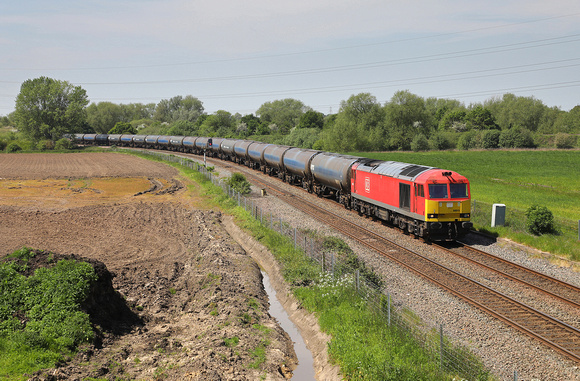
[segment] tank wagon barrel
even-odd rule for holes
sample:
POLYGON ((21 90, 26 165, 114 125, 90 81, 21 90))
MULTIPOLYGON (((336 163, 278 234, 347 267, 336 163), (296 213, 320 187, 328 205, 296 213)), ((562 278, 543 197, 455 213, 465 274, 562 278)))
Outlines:
POLYGON ((110 145, 117 145, 120 143, 120 139, 122 135, 120 134, 110 134, 112 135, 108 135, 108 141, 110 145))
POLYGON ((233 139, 224 139, 221 143, 221 150, 222 158, 226 160, 234 160, 235 154, 234 147, 237 140, 233 139))
POLYGON ((312 157, 311 168, 312 175, 317 184, 345 193, 349 193, 351 185, 351 168, 354 163, 365 159, 361 157, 348 156, 332 153, 324 152, 312 157))
POLYGON ((160 135, 146 135, 145 138, 145 146, 150 147, 156 147, 159 136, 160 135))
POLYGON ((182 136, 170 136, 169 139, 169 143, 171 147, 172 150, 177 151, 183 151, 183 143, 184 137, 182 136))
POLYGON ((195 142, 197 138, 198 137, 184 137, 183 142, 183 146, 185 151, 192 153, 195 151, 195 142))
POLYGON ((234 151, 236 158, 236 162, 244 164, 248 164, 249 160, 248 151, 250 145, 254 143, 253 141, 243 140, 238 140, 234 145, 234 151))

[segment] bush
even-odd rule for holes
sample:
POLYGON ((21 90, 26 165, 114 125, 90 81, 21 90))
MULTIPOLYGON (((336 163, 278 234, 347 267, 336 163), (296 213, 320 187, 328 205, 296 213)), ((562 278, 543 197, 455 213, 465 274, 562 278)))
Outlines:
POLYGON ((231 186, 234 190, 242 194, 246 194, 250 193, 250 187, 251 185, 243 175, 239 173, 233 173, 229 179, 227 180, 227 184, 231 186))
POLYGON ((461 150, 468 150, 476 147, 476 133, 472 131, 471 131, 464 133, 459 137, 457 145, 457 148, 461 150))
POLYGON ((552 212, 548 210, 545 206, 533 205, 526 210, 526 227, 529 232, 535 235, 538 235, 555 232, 554 219, 552 212))
POLYGON ((0 151, 2 151, 6 148, 7 144, 4 140, 0 140, 0 151))
POLYGON ((440 133, 436 133, 429 139, 429 143, 430 147, 434 150, 446 150, 451 148, 452 146, 451 142, 442 134, 440 133))
POLYGON ((425 136, 425 135, 421 134, 417 134, 411 143, 411 149, 416 152, 421 151, 428 151, 429 149, 429 142, 425 136))
POLYGON ((487 130, 482 133, 480 141, 480 147, 486 149, 492 149, 499 148, 499 141, 501 133, 500 131, 496 130, 487 130))
POLYGON ((556 148, 563 149, 567 149, 574 148, 575 145, 577 140, 576 136, 564 133, 559 133, 555 135, 554 143, 556 148))
POLYGON ((535 145, 531 134, 529 130, 521 128, 514 127, 504 131, 502 131, 499 140, 499 145, 504 148, 533 148, 535 145))
POLYGON ((17 143, 13 142, 7 145, 6 150, 8 153, 14 153, 22 150, 22 147, 17 143))
POLYGON ((44 140, 37 143, 36 148, 37 150, 42 151, 50 150, 54 149, 55 145, 53 141, 49 140, 44 140))
POLYGON ((66 138, 62 138, 57 141, 54 148, 57 150, 69 150, 74 148, 74 143, 68 139, 66 138))

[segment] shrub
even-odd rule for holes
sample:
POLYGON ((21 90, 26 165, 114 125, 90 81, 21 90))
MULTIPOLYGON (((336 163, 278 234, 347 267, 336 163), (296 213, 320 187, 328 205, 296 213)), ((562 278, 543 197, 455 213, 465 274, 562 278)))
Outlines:
POLYGON ((559 133, 555 135, 554 143, 556 148, 563 149, 567 149, 574 148, 574 147, 576 143, 576 136, 564 133, 559 133))
POLYGON ((499 141, 501 133, 500 131, 496 130, 485 130, 481 136, 480 147, 486 149, 492 149, 499 148, 499 141))
POLYGON ((0 140, 0 151, 2 151, 6 148, 7 144, 4 140, 0 140))
POLYGON ((53 141, 49 140, 43 140, 39 142, 38 142, 36 146, 36 149, 40 151, 52 150, 55 146, 55 144, 53 141))
POLYGON ((507 130, 502 131, 499 140, 499 145, 504 148, 531 148, 535 147, 533 139, 529 130, 521 128, 514 127, 507 130))
POLYGON ((416 152, 421 151, 428 151, 429 149, 429 142, 425 136, 425 135, 421 134, 417 134, 414 138, 411 143, 411 149, 416 152))
POLYGON ((74 143, 68 139, 66 138, 62 138, 57 141, 54 148, 57 150, 69 150, 74 148, 74 143))
POLYGON ((14 153, 22 150, 22 147, 17 143, 13 142, 7 145, 6 150, 8 153, 14 153))
POLYGON ((231 186, 234 190, 242 194, 246 194, 250 193, 250 187, 251 185, 243 175, 239 173, 233 173, 229 179, 227 180, 227 184, 231 186))
POLYGON ((472 148, 476 147, 476 133, 472 131, 471 131, 464 133, 459 137, 457 145, 457 148, 461 150, 468 150, 472 148))
POLYGON ((526 210, 526 227, 529 232, 535 235, 539 235, 547 233, 551 233, 555 231, 554 218, 552 212, 548 210, 545 206, 533 205, 526 210))
POLYGON ((434 150, 443 150, 450 149, 452 145, 450 141, 442 134, 440 133, 436 133, 429 139, 429 143, 430 147, 434 150))

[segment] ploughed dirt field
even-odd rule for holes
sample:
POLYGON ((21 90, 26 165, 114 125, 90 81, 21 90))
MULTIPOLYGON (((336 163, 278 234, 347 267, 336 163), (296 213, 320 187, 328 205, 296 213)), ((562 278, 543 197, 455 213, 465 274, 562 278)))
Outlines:
POLYGON ((220 213, 207 208, 196 194, 196 190, 171 167, 127 155, 112 153, 77 153, 73 154, 22 154, 0 155, 0 257, 26 246, 65 255, 71 254, 102 262, 113 275, 112 284, 118 293, 103 293, 97 304, 99 335, 96 344, 83 348, 79 354, 61 367, 37 373, 35 379, 81 379, 89 377, 113 379, 268 380, 284 379, 295 366, 296 360, 291 340, 268 313, 268 299, 262 286, 260 268, 223 229, 220 213))

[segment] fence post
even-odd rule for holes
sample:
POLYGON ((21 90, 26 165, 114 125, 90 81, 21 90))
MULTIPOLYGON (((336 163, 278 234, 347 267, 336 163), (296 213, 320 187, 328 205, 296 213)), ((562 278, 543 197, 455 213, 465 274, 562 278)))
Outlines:
POLYGON ((580 240, 580 220, 578 220, 578 240, 580 240))
POLYGON ((443 358, 444 354, 443 351, 444 347, 443 336, 443 324, 440 324, 440 368, 443 369, 443 358))
POLYGON ((391 324, 391 301, 390 292, 388 292, 387 297, 387 302, 388 320, 388 325, 390 328, 391 324))
POLYGON ((355 277, 356 283, 355 281, 357 293, 359 291, 360 287, 360 277, 359 279, 360 273, 358 269, 355 272, 355 277))
POLYGON ((517 370, 514 370, 514 375, 513 379, 514 381, 518 381, 518 379, 517 370))
POLYGON ((295 226, 294 231, 294 248, 296 251, 297 241, 297 230, 295 226))
POLYGON ((334 257, 334 253, 331 253, 331 272, 333 279, 334 277, 334 266, 335 262, 334 257))
POLYGON ((282 217, 281 215, 279 221, 280 219, 280 233, 282 234, 283 233, 282 228, 282 217))

